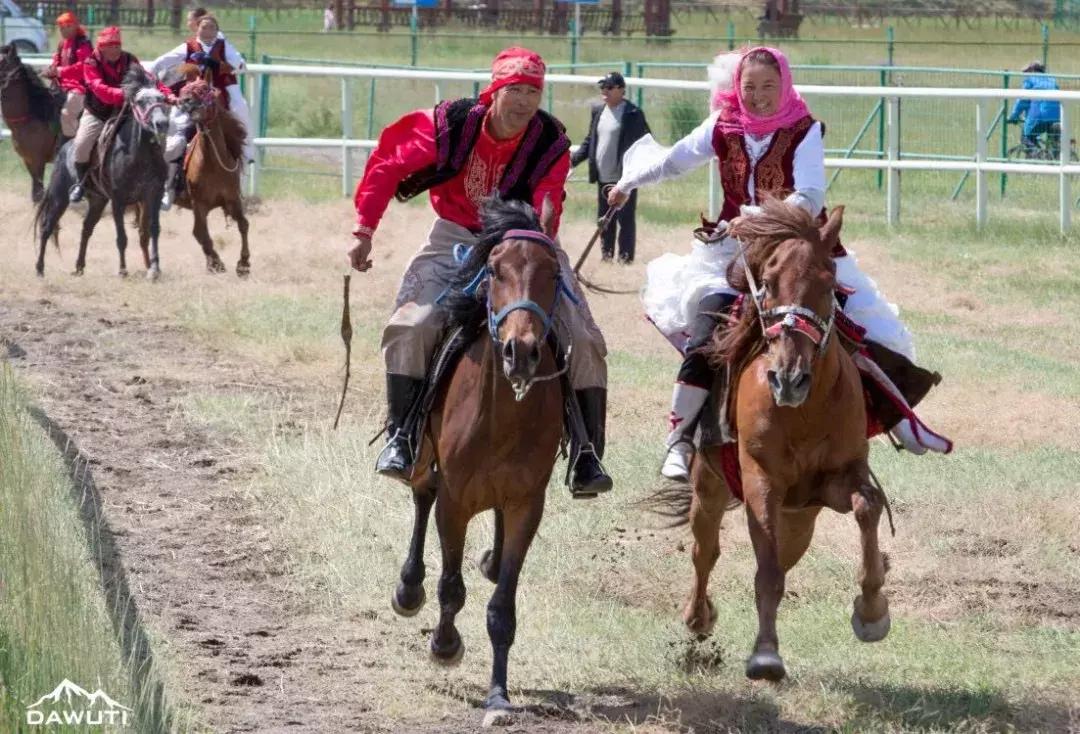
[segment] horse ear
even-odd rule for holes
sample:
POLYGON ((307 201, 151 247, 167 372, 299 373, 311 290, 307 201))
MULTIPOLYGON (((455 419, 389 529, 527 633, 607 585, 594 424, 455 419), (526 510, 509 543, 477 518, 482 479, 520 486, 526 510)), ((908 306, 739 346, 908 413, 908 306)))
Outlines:
POLYGON ((830 252, 836 247, 839 242, 839 235, 842 223, 844 208, 842 205, 834 208, 830 213, 826 222, 819 230, 822 245, 826 250, 830 252))
POLYGON ((549 194, 544 197, 541 208, 540 219, 541 230, 549 237, 554 237, 555 211, 549 194))

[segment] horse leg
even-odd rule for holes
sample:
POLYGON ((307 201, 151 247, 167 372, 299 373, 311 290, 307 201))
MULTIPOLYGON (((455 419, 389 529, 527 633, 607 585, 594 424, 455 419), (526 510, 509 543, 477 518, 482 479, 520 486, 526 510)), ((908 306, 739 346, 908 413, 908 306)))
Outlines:
POLYGON ((504 536, 504 518, 502 509, 496 508, 494 512, 494 533, 492 549, 485 550, 478 562, 478 568, 485 577, 494 584, 498 582, 501 561, 503 552, 504 536))
POLYGON ((493 652, 493 661, 490 690, 484 706, 490 710, 505 710, 510 708, 507 681, 508 655, 514 640, 516 629, 516 591, 519 577, 527 553, 543 515, 544 503, 544 488, 540 487, 532 497, 530 502, 511 507, 504 508, 506 539, 499 568, 498 581, 487 608, 487 629, 493 652))
MULTIPOLYGON (((691 466, 691 481, 692 493, 690 515, 690 523, 694 538, 692 557, 695 575, 691 593, 683 612, 684 622, 693 634, 704 637, 711 633, 716 619, 715 609, 708 595, 707 586, 711 572, 719 556, 719 534, 722 518, 731 496, 725 481, 710 470, 703 454, 691 466)), ((710 447, 701 451, 714 451, 710 447)))
POLYGON ((412 617, 424 606, 426 599, 423 583, 425 577, 424 548, 430 512, 436 496, 434 491, 413 491, 414 507, 414 527, 407 558, 400 572, 400 580, 391 599, 393 610, 401 616, 412 617))
POLYGON ((881 592, 887 570, 887 561, 879 547, 878 526, 882 510, 879 492, 867 483, 851 494, 851 501, 856 520, 859 526, 862 554, 862 564, 859 581, 862 593, 855 598, 851 624, 856 635, 862 642, 875 642, 886 638, 891 626, 887 597, 881 592))
POLYGON ((136 222, 139 233, 139 243, 144 261, 144 267, 149 271, 150 265, 149 240, 150 240, 149 223, 149 217, 145 203, 138 205, 136 213, 136 222))
POLYGON ((42 199, 44 195, 44 186, 43 181, 46 162, 43 157, 39 160, 26 164, 32 179, 32 200, 34 204, 38 204, 42 199))
POLYGON ((77 257, 74 275, 80 276, 84 273, 88 243, 93 231, 100 219, 108 202, 103 198, 91 196, 89 199, 88 210, 81 230, 79 251, 77 257))
POLYGON ((779 557, 780 565, 785 574, 791 570, 803 556, 809 547, 814 533, 817 517, 820 512, 821 507, 811 507, 805 509, 783 513, 783 519, 781 537, 779 544, 779 557))
POLYGON ((116 232, 116 244, 118 251, 120 264, 118 274, 122 277, 127 277, 126 257, 127 237, 124 219, 125 207, 122 203, 115 200, 112 203, 112 211, 116 232))
POLYGON ((160 196, 151 201, 144 204, 142 212, 142 220, 140 224, 140 234, 142 247, 147 264, 147 278, 156 281, 161 275, 159 252, 160 222, 160 196), (149 241, 149 254, 147 258, 145 241, 146 237, 141 231, 146 228, 149 241), (149 218, 148 224, 144 221, 149 218))
POLYGON ((776 623, 777 611, 784 592, 785 578, 780 562, 778 525, 780 521, 780 504, 774 494, 769 480, 759 468, 746 466, 744 461, 743 473, 748 525, 757 563, 755 579, 755 592, 759 629, 752 653, 746 664, 746 676, 752 679, 780 680, 787 674, 780 656, 776 623))
POLYGON ((462 569, 466 529, 470 517, 464 509, 451 501, 446 493, 440 493, 436 503, 435 511, 442 552, 442 568, 438 588, 438 595, 440 606, 440 618, 430 640, 430 649, 433 660, 439 664, 451 666, 459 663, 464 653, 464 644, 454 624, 456 616, 464 606, 466 590, 462 574, 462 569))
POLYGON ((53 237, 55 246, 59 247, 58 242, 59 222, 68 205, 67 196, 56 198, 51 198, 39 205, 45 208, 38 233, 39 240, 38 247, 38 255, 35 267, 36 273, 39 277, 44 276, 44 261, 48 238, 53 237))
POLYGON ((207 270, 211 273, 218 273, 225 272, 226 268, 214 248, 208 229, 207 219, 208 212, 205 206, 193 203, 194 222, 193 235, 201 246, 206 258, 207 270))
POLYGON ((228 215, 237 223, 241 238, 242 247, 241 248, 240 258, 237 264, 236 271, 238 276, 243 277, 247 276, 250 272, 248 237, 249 224, 243 210, 243 205, 239 200, 230 204, 228 208, 228 215))

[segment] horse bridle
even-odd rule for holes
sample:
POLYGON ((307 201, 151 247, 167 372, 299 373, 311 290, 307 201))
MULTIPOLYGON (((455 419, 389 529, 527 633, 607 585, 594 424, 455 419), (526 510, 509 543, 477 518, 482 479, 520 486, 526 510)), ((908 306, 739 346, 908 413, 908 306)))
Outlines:
MULTIPOLYGON (((504 306, 496 312, 491 301, 490 281, 493 274, 490 264, 486 264, 461 292, 475 297, 481 287, 486 285, 486 307, 488 331, 494 343, 502 344, 497 332, 505 320, 515 311, 528 311, 537 316, 543 325, 542 342, 546 341, 554 326, 554 316, 563 295, 574 305, 579 305, 579 299, 566 284, 560 266, 556 275, 556 290, 550 309, 546 310, 532 299, 520 299, 504 306)), ((521 240, 544 246, 557 258, 557 246, 551 238, 541 232, 532 230, 512 229, 504 233, 498 244, 511 240, 521 240)), ((569 349, 567 349, 566 365, 552 374, 533 378, 526 382, 512 385, 517 400, 522 401, 532 384, 557 378, 566 372, 569 362, 569 349)), ((470 248, 459 242, 453 249, 455 260, 461 264, 467 259, 470 248)))
POLYGON ((132 115, 141 128, 147 131, 152 131, 149 125, 150 114, 157 109, 161 109, 168 117, 167 104, 163 101, 154 103, 149 105, 144 109, 132 101, 127 103, 131 110, 132 115))
POLYGON ((822 318, 811 309, 796 305, 784 305, 768 309, 763 309, 765 296, 763 289, 759 288, 746 258, 744 245, 739 241, 739 259, 746 276, 763 335, 767 341, 773 341, 784 334, 801 334, 809 339, 815 346, 815 357, 819 357, 824 353, 835 324, 837 303, 835 296, 831 299, 829 316, 827 320, 822 318))

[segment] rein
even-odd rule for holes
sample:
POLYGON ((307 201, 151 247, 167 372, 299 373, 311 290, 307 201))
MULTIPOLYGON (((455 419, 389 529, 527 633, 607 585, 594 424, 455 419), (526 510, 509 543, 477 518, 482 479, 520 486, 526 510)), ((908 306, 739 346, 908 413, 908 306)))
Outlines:
POLYGON ((837 302, 834 296, 831 302, 828 319, 823 319, 811 309, 796 305, 785 305, 767 309, 763 308, 765 297, 763 289, 759 288, 746 258, 746 246, 740 241, 738 256, 745 273, 763 335, 767 341, 772 341, 786 334, 801 334, 811 340, 816 348, 815 357, 821 357, 824 353, 836 321, 837 302))
MULTIPOLYGON (((546 341, 554 325, 554 316, 561 297, 565 296, 575 306, 580 304, 579 299, 566 284, 560 269, 556 276, 557 284, 554 299, 548 311, 531 299, 520 299, 504 306, 496 312, 491 301, 490 279, 492 274, 489 266, 485 265, 462 291, 467 295, 475 297, 481 288, 486 285, 486 306, 488 330, 494 343, 501 344, 498 331, 503 322, 515 311, 529 311, 538 317, 543 325, 542 341, 546 341)), ((504 233, 499 244, 511 240, 523 240, 543 246, 556 255, 557 247, 553 240, 543 233, 531 230, 511 229, 504 233)), ((567 371, 569 363, 569 348, 564 366, 552 374, 536 377, 521 383, 510 382, 517 401, 522 401, 533 384, 559 378, 567 371)), ((453 248, 454 258, 460 265, 466 261, 470 248, 458 243, 453 248)))

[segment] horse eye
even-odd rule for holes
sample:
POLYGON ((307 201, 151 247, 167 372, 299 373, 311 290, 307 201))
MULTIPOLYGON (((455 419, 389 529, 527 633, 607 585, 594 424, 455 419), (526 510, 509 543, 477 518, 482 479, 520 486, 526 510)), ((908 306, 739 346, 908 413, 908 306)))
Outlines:
POLYGON ((497 267, 489 264, 487 268, 489 276, 494 279, 498 280, 500 277, 497 267))

